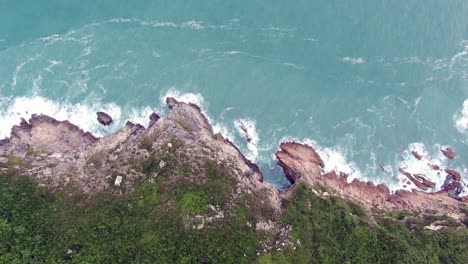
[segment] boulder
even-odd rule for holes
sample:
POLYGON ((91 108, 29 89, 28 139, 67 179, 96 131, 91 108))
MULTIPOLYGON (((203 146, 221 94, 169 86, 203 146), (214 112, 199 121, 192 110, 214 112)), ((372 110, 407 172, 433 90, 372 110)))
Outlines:
POLYGON ((149 116, 150 122, 148 128, 152 127, 160 118, 161 117, 157 114, 153 112, 150 116, 150 118, 149 116))
POLYGON ((441 149, 441 151, 443 154, 445 156, 450 159, 454 159, 456 156, 457 155, 455 151, 453 151, 450 147, 446 147, 446 148, 441 149))
POLYGON ((423 190, 427 190, 433 188, 435 188, 435 183, 429 180, 422 174, 412 174, 406 171, 402 168, 399 168, 399 172, 405 176, 419 188, 423 190))
POLYGON ((420 154, 416 151, 412 151, 411 153, 412 153, 414 157, 418 160, 421 160, 422 159, 422 155, 420 154))
POLYGON ((112 117, 106 113, 104 112, 97 112, 97 118, 98 122, 105 126, 106 126, 110 125, 113 121, 112 117))
POLYGON ((178 101, 175 99, 171 97, 167 97, 166 99, 166 103, 169 108, 170 109, 171 109, 178 104, 178 101))
POLYGON ((280 150, 276 152, 276 157, 278 161, 278 165, 282 167, 286 176, 292 185, 303 175, 310 173, 319 173, 324 166, 324 162, 318 154, 312 147, 307 145, 294 142, 283 142, 280 146, 280 150))
POLYGON ((445 172, 453 177, 453 180, 459 182, 461 179, 461 174, 458 172, 454 170, 446 168, 445 171, 445 172))
POLYGON ((119 187, 120 187, 123 180, 123 177, 121 176, 117 176, 114 183, 114 186, 119 187))
POLYGON ((429 167, 431 167, 431 169, 436 170, 440 170, 440 166, 436 164, 428 164, 429 167))

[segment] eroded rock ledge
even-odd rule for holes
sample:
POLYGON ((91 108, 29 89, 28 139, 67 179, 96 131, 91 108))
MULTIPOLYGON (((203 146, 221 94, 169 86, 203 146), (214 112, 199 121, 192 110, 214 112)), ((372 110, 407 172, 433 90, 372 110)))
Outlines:
MULTIPOLYGON (((468 197, 463 197, 458 200, 450 197, 449 196, 447 189, 433 193, 428 193, 413 189, 412 192, 404 190, 399 190, 392 194, 387 186, 383 184, 376 185, 370 182, 363 182, 356 179, 348 183, 347 175, 343 173, 330 172, 326 173, 323 171, 324 163, 313 147, 307 145, 294 142, 283 142, 276 154, 278 160, 278 164, 283 168, 288 179, 293 183, 303 182, 312 185, 320 185, 329 189, 339 195, 347 199, 358 201, 367 209, 394 210, 407 210, 423 212, 429 210, 434 210, 439 213, 446 214, 458 219, 465 217, 460 212, 459 208, 461 204, 468 204, 468 197)), ((456 180, 460 181, 460 175, 456 172, 446 168, 447 173, 453 175, 456 180)))

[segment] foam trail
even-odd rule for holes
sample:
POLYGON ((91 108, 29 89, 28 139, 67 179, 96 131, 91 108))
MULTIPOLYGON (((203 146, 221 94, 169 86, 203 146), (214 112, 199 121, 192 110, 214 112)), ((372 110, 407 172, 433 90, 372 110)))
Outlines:
POLYGON ((347 56, 345 57, 343 57, 342 60, 344 62, 348 62, 352 64, 364 64, 366 61, 362 58, 361 57, 355 58, 347 56))
POLYGON ((467 134, 468 132, 468 99, 466 99, 463 104, 462 108, 458 111, 455 114, 453 118, 454 120, 455 126, 458 131, 463 134, 467 134))
POLYGON ((243 137, 247 139, 247 147, 249 151, 248 152, 246 156, 249 160, 253 161, 257 161, 259 154, 258 146, 259 140, 259 136, 257 132, 255 120, 250 119, 246 118, 239 118, 234 121, 234 124, 239 134, 243 137))

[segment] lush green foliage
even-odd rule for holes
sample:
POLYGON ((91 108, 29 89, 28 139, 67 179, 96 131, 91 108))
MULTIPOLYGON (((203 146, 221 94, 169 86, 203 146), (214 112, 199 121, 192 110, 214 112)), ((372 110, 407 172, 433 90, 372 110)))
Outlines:
MULTIPOLYGON (((277 253, 263 256, 258 263, 468 263, 468 233, 465 229, 461 231, 450 230, 437 232, 424 231, 422 222, 418 225, 406 224, 388 216, 378 218, 379 226, 370 226, 365 220, 365 213, 355 204, 347 204, 342 199, 334 197, 324 199, 313 194, 307 186, 299 186, 292 203, 288 207, 288 211, 284 221, 294 226, 293 237, 299 240, 301 244, 296 251, 292 250, 284 253, 277 253), (408 227, 412 225, 413 229, 408 227)), ((401 212, 394 215, 400 220, 410 212, 401 212)))
POLYGON ((287 211, 282 221, 293 226, 293 242, 300 241, 300 246, 285 251, 269 253, 258 258, 256 254, 261 238, 247 222, 253 223, 252 211, 241 203, 234 206, 231 214, 227 213, 223 220, 198 230, 187 224, 187 216, 206 213, 208 203, 225 209, 230 183, 217 168, 207 169, 209 181, 202 184, 189 184, 181 180, 175 188, 170 189, 164 172, 158 171, 160 176, 152 181, 140 182, 133 194, 124 196, 105 194, 93 197, 52 194, 37 187, 35 183, 27 178, 8 175, 0 176, 0 263, 255 263, 460 263, 468 263, 468 234, 466 230, 433 232, 423 231, 422 226, 437 219, 415 218, 411 221, 400 221, 410 216, 410 212, 400 212, 375 218, 379 225, 369 225, 366 213, 359 205, 345 202, 337 197, 321 198, 313 194, 308 187, 298 186, 291 203, 286 205, 287 211))
POLYGON ((89 201, 89 197, 62 197, 58 195, 50 195, 36 186, 33 182, 25 177, 0 176, 0 263, 253 263, 257 242, 255 231, 234 215, 226 215, 224 219, 207 228, 199 230, 184 225, 184 217, 192 211, 198 213, 204 210, 209 199, 206 195, 208 191, 199 186, 196 192, 189 188, 185 191, 168 193, 161 190, 161 180, 154 183, 146 181, 140 184, 132 195, 119 198, 106 194, 89 201), (163 201, 180 205, 184 210, 177 208, 164 208, 163 201))

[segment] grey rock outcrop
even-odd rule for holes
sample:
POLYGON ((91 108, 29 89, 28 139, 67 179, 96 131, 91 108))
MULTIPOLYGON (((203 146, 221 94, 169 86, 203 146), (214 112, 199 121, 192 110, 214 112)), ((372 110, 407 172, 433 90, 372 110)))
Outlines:
POLYGON ((112 117, 106 113, 104 112, 97 112, 97 118, 98 122, 105 126, 106 126, 110 125, 113 121, 112 117))
POLYGON ((11 137, 0 146, 0 156, 6 157, 10 155, 20 158, 23 162, 19 169, 22 174, 30 175, 40 183, 53 189, 71 186, 77 193, 93 193, 107 190, 115 184, 116 175, 123 176, 120 189, 131 191, 133 183, 148 176, 134 167, 132 163, 141 164, 151 156, 158 159, 158 164, 165 164, 160 162, 167 153, 169 149, 183 153, 190 153, 184 161, 194 170, 200 169, 207 159, 230 168, 239 185, 262 198, 276 208, 280 206, 279 189, 263 181, 263 176, 258 167, 247 159, 232 143, 220 136, 215 136, 212 127, 197 105, 178 102, 172 98, 168 98, 167 102, 171 112, 166 116, 160 117, 155 114, 151 115, 151 124, 147 129, 140 125, 129 122, 122 128, 116 132, 101 138, 97 138, 67 121, 59 121, 51 117, 40 115, 33 115, 29 121, 22 120, 20 125, 13 127, 11 137))

